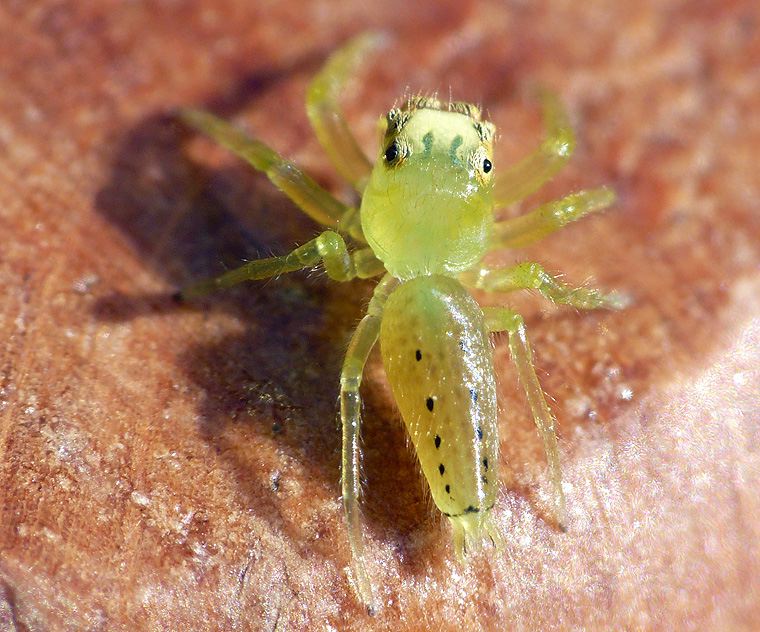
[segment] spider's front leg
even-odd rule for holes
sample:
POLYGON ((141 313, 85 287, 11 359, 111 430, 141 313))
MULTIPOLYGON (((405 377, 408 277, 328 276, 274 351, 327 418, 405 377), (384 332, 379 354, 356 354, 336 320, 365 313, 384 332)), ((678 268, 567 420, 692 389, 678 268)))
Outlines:
POLYGON ((500 173, 496 178, 494 186, 494 199, 496 208, 507 206, 524 198, 537 190, 550 179, 566 164, 575 149, 575 137, 567 115, 558 98, 552 92, 542 91, 540 95, 542 103, 542 116, 544 125, 547 131, 545 139, 537 149, 517 164, 500 173))
POLYGON ((532 211, 523 215, 495 223, 491 245, 492 249, 503 247, 512 248, 521 248, 537 241, 573 222, 591 213, 600 211, 611 205, 615 200, 615 192, 606 186, 595 189, 578 191, 562 198, 542 204, 532 211))
POLYGON ((205 280, 183 289, 178 296, 181 301, 202 296, 216 290, 230 287, 245 281, 259 280, 314 266, 322 262, 329 277, 338 281, 347 281, 357 277, 368 278, 381 274, 384 270, 383 264, 373 254, 370 248, 361 249, 350 254, 342 237, 338 233, 328 230, 286 255, 251 261, 239 267, 217 277, 205 280))
POLYGON ((324 226, 346 233, 358 241, 364 242, 357 209, 347 206, 338 200, 290 161, 284 158, 264 143, 248 135, 227 122, 210 113, 201 110, 185 109, 179 113, 181 120, 209 137, 247 162, 256 169, 266 174, 272 183, 292 200, 307 215, 324 226))
POLYGON ((343 116, 339 103, 339 99, 345 91, 350 77, 367 55, 383 44, 386 38, 383 34, 370 32, 356 37, 331 56, 325 66, 310 84, 307 96, 307 113, 320 143, 336 169, 357 191, 362 192, 371 171, 371 163, 358 145, 343 116))
POLYGON ((527 397, 533 418, 544 445, 549 467, 551 481, 554 491, 557 523, 564 532, 566 521, 566 505, 562 482, 559 454, 555 429, 555 419, 549 408, 535 371, 532 353, 523 319, 518 313, 510 309, 501 307, 486 307, 482 309, 490 332, 508 331, 510 355, 516 367, 519 381, 527 397))
POLYGON ((396 278, 386 275, 376 287, 366 314, 360 322, 351 339, 342 368, 340 400, 342 431, 342 494, 355 575, 355 585, 360 598, 371 611, 375 608, 370 579, 365 567, 359 503, 361 489, 360 472, 360 460, 361 452, 359 444, 361 419, 361 399, 359 391, 363 372, 368 356, 378 338, 384 305, 388 296, 397 283, 396 278))
MULTIPOLYGON (((500 208, 525 198, 553 177, 569 159, 575 147, 574 134, 565 111, 556 96, 548 92, 542 92, 544 125, 547 129, 547 136, 539 148, 516 165, 497 175, 494 187, 494 208, 500 208)), ((595 189, 578 191, 562 198, 545 203, 525 215, 495 223, 491 245, 493 249, 502 247, 517 248, 526 246, 593 212, 601 211, 615 201, 615 192, 606 186, 595 189)))

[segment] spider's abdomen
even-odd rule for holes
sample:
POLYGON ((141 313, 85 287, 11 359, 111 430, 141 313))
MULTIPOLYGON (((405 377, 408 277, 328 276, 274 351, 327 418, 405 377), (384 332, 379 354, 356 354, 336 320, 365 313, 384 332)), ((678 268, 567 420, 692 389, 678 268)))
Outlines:
POLYGON ((498 482, 498 457, 497 406, 491 345, 480 307, 454 278, 433 275, 416 278, 400 286, 388 299, 383 316, 380 337, 381 350, 386 373, 436 504, 441 511, 455 521, 480 522, 493 505, 498 482))

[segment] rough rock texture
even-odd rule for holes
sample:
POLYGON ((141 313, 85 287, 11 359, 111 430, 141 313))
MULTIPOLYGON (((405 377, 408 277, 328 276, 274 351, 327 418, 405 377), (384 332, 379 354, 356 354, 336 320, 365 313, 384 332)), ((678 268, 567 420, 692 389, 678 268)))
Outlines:
POLYGON ((515 629, 752 629, 760 618, 760 386, 760 116, 760 9, 756 1, 526 2, 271 2, 243 0, 140 2, 5 0, 0 7, 0 369, 0 622, 10 630, 515 629), (374 152, 374 121, 406 88, 483 102, 501 133, 496 168, 530 151, 542 133, 530 86, 545 85, 562 94, 580 138, 576 157, 559 177, 521 208, 583 186, 611 183, 621 196, 613 210, 573 226, 526 252, 496 253, 494 260, 537 259, 577 284, 586 280, 630 293, 635 304, 621 313, 578 313, 526 295, 508 298, 526 316, 543 382, 557 412, 570 512, 567 534, 553 527, 543 454, 501 339, 497 338, 505 486, 495 511, 507 544, 502 552, 483 550, 463 569, 454 560, 447 526, 431 511, 375 354, 367 374, 365 416, 366 531, 369 562, 384 608, 372 619, 358 606, 347 578, 349 555, 339 499, 339 435, 336 419, 337 373, 345 343, 367 300, 371 284, 333 285, 319 275, 296 274, 177 307, 168 297, 176 287, 253 256, 286 251, 318 230, 262 177, 173 122, 173 107, 194 104, 233 119, 306 167, 325 185, 346 196, 308 127, 302 104, 307 81, 332 49, 354 33, 379 26, 397 34, 393 47, 373 60, 346 99, 346 110, 363 144, 374 152))

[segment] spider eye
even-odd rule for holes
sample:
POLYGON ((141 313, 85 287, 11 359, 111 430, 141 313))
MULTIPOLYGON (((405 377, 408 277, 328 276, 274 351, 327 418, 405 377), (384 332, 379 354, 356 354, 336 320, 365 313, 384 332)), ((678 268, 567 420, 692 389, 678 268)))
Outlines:
POLYGON ((399 149, 398 144, 394 141, 386 150, 384 155, 386 162, 391 163, 397 159, 399 155, 399 149))
POLYGON ((483 162, 483 166, 482 166, 484 173, 489 173, 492 169, 492 163, 487 157, 483 162))

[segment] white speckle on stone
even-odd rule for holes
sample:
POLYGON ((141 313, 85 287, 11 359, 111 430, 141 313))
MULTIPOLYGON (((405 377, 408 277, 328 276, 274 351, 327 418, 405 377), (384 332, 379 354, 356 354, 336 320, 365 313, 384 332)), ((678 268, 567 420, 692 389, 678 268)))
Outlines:
POLYGON ((150 503, 150 498, 143 494, 137 491, 133 491, 130 495, 130 499, 139 506, 143 507, 147 507, 150 503))
POLYGON ((749 381, 748 371, 741 371, 734 374, 732 379, 735 386, 740 388, 741 387, 746 386, 749 381))
POLYGON ((526 548, 530 546, 532 542, 532 539, 529 533, 525 532, 518 538, 518 544, 523 547, 526 548))
POLYGON ((589 416, 589 415, 593 408, 593 402, 591 398, 584 394, 578 394, 578 395, 568 398, 565 403, 565 407, 569 415, 575 418, 583 418, 589 416))
POLYGON ((50 529, 44 526, 40 531, 41 535, 42 535, 50 541, 56 542, 61 540, 61 536, 50 529))
POLYGON ((95 284, 99 281, 99 277, 95 273, 91 273, 83 276, 74 282, 72 287, 74 291, 80 294, 87 294, 95 284))

